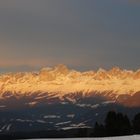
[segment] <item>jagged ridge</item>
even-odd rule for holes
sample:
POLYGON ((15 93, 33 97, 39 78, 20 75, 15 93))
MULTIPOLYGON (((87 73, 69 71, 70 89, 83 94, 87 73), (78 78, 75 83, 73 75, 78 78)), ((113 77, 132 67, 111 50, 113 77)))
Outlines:
POLYGON ((92 71, 80 72, 72 69, 68 69, 65 65, 59 65, 52 68, 44 68, 37 72, 27 72, 9 73, 0 75, 0 98, 1 102, 0 104, 0 108, 3 108, 3 106, 9 106, 14 105, 16 108, 16 104, 13 103, 18 102, 21 106, 26 104, 30 105, 34 105, 38 103, 47 103, 66 102, 68 101, 76 104, 78 100, 83 100, 83 98, 87 98, 91 97, 100 96, 104 98, 108 101, 109 100, 129 105, 129 102, 135 106, 140 106, 139 100, 140 94, 140 70, 134 71, 123 70, 118 67, 115 67, 110 70, 99 69, 98 71, 92 71))
POLYGON ((6 92, 9 91, 13 93, 18 93, 22 94, 27 93, 32 93, 40 91, 45 92, 61 92, 60 96, 63 94, 70 92, 76 92, 81 91, 85 92, 98 91, 102 92, 105 91, 113 91, 118 94, 125 94, 127 93, 132 94, 138 91, 140 91, 140 70, 134 71, 123 70, 118 67, 115 67, 110 70, 99 69, 98 71, 93 71, 81 72, 73 70, 69 70, 65 65, 59 65, 53 68, 44 68, 42 69, 38 72, 32 72, 12 73, 2 74, 0 77, 0 89, 1 95, 6 92))

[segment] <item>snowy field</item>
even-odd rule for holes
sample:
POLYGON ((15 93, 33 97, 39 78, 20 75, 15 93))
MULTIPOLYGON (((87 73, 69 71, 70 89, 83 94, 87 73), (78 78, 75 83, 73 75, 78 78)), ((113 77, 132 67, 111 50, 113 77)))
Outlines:
POLYGON ((68 138, 60 139, 62 138, 58 139, 31 139, 34 140, 140 140, 140 135, 132 135, 134 136, 130 136, 116 137, 112 137, 98 138, 68 138))

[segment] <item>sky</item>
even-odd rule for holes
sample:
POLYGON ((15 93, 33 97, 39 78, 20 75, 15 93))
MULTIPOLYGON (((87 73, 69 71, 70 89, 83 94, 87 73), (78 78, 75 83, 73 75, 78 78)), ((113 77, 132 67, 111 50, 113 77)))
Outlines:
POLYGON ((114 66, 118 66, 125 69, 136 69, 140 68, 140 4, 139 0, 11 0, 1 0, 0 3, 0 72, 23 71, 28 71, 40 69, 42 67, 53 66, 59 64, 64 64, 71 68, 73 68, 81 71, 102 68, 108 69, 114 66))

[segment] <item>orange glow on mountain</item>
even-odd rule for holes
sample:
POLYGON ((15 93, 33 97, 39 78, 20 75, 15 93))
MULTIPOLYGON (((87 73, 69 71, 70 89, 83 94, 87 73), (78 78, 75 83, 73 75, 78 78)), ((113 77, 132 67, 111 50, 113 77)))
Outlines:
POLYGON ((84 93, 89 93, 93 91, 103 92, 108 91, 112 91, 116 93, 116 95, 124 94, 128 94, 132 95, 137 92, 140 91, 140 70, 135 71, 121 70, 120 68, 116 67, 112 68, 111 70, 107 71, 103 69, 99 69, 97 72, 93 71, 81 72, 73 70, 69 70, 65 65, 59 65, 53 68, 44 68, 39 71, 40 72, 27 72, 9 73, 0 75, 0 85, 1 93, 0 98, 3 98, 4 94, 8 92, 10 92, 13 94, 17 94, 21 95, 34 93, 39 91, 42 92, 58 92, 60 93, 56 96, 62 96, 68 93, 73 92, 78 92, 82 91, 84 93))

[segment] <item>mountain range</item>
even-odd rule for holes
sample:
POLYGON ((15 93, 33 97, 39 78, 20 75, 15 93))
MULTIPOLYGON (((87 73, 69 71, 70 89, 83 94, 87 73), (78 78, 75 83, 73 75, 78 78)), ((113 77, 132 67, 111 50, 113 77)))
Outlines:
POLYGON ((77 128, 89 128, 93 127, 94 123, 97 121, 102 123, 108 111, 115 110, 127 114, 130 119, 133 118, 136 113, 139 113, 140 107, 140 70, 133 71, 120 69, 119 67, 115 67, 109 70, 100 69, 96 71, 90 71, 82 72, 67 68, 66 66, 62 64, 54 67, 47 67, 40 70, 41 71, 27 72, 6 73, 0 75, 0 133, 23 132, 29 132, 45 130, 65 130, 77 128))
MULTIPOLYGON (((6 108, 10 108, 13 106, 17 107, 17 104, 10 104, 9 100, 13 101, 15 97, 16 102, 22 99, 24 99, 22 102, 23 107, 25 105, 34 106, 44 102, 44 104, 50 104, 58 102, 64 103, 68 101, 72 103, 77 103, 77 100, 81 100, 85 98, 100 96, 112 102, 116 102, 128 106, 136 106, 134 107, 140 106, 140 70, 135 71, 127 70, 120 69, 119 67, 115 67, 109 70, 100 69, 96 71, 92 71, 80 72, 72 69, 68 69, 66 66, 62 64, 52 68, 48 67, 47 68, 43 68, 38 72, 22 72, 12 73, 0 74, 0 109, 6 108)), ((21 100, 20 103, 21 105, 21 100)))

